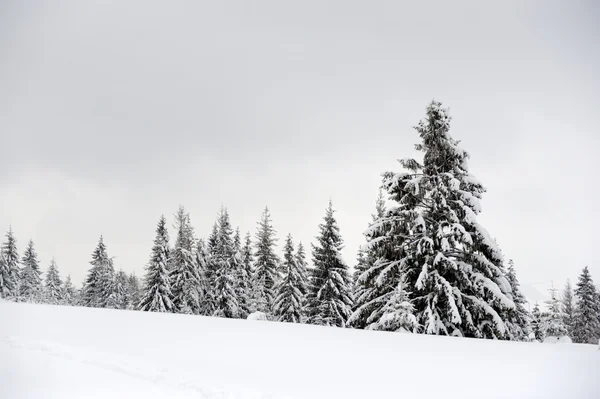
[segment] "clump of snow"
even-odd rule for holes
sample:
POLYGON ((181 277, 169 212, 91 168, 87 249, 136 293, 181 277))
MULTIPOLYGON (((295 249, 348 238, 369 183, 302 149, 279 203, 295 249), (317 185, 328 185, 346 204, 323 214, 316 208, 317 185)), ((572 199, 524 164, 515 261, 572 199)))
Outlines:
POLYGON ((254 312, 248 315, 247 320, 251 320, 268 321, 268 319, 267 315, 263 312, 257 311, 258 312, 254 312))
POLYGON ((555 336, 549 336, 544 339, 543 343, 560 343, 571 344, 572 342, 571 338, 567 336, 563 336, 559 337, 555 336))

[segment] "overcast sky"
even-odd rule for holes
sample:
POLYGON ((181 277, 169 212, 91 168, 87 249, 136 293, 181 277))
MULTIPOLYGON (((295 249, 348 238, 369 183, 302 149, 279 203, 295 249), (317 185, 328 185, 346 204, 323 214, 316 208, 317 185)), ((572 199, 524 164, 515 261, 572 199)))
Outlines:
POLYGON ((471 154, 470 170, 487 187, 480 221, 498 241, 506 257, 515 259, 518 275, 530 297, 544 296, 552 281, 560 287, 568 277, 574 280, 585 265, 589 266, 596 283, 600 283, 598 182, 600 141, 600 9, 596 1, 405 2, 393 1, 239 1, 67 1, 29 2, 3 0, 0 7, 0 229, 14 228, 21 251, 29 238, 34 239, 44 270, 54 255, 63 275, 69 273, 79 286, 89 267, 90 256, 101 233, 118 268, 141 275, 149 256, 157 220, 162 213, 171 219, 180 203, 188 209, 199 238, 208 235, 222 203, 229 208, 233 224, 254 234, 263 207, 268 204, 281 242, 288 232, 306 244, 313 240, 330 197, 333 201, 343 237, 345 259, 352 265, 374 206, 382 171, 399 169, 396 159, 411 156, 418 137, 413 129, 433 97, 451 108, 453 134, 471 154))

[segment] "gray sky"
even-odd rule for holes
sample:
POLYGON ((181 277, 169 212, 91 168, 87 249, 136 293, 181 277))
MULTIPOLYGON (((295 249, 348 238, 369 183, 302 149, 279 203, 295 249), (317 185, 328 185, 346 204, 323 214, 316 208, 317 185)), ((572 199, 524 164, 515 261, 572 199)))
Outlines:
POLYGON ((312 241, 327 204, 332 197, 346 246, 343 256, 352 265, 374 205, 382 171, 399 169, 396 159, 411 156, 418 137, 412 128, 424 114, 425 105, 434 97, 450 107, 454 120, 452 133, 471 154, 471 171, 488 188, 480 221, 499 242, 507 258, 514 258, 519 278, 535 301, 553 282, 561 287, 567 277, 574 280, 586 264, 600 284, 600 257, 596 251, 600 213, 597 206, 600 139, 600 10, 596 1, 419 2, 405 7, 397 1, 299 1, 212 2, 104 1, 25 2, 4 0, 0 4, 0 230, 12 225, 21 248, 33 237, 44 268, 54 255, 63 274, 70 273, 77 284, 81 283, 100 233, 119 267, 141 275, 152 245, 155 225, 162 212, 171 218, 180 203, 187 206, 198 235, 207 236, 222 203, 229 208, 233 223, 254 234, 263 206, 269 205, 281 241, 288 232, 305 243, 312 241))

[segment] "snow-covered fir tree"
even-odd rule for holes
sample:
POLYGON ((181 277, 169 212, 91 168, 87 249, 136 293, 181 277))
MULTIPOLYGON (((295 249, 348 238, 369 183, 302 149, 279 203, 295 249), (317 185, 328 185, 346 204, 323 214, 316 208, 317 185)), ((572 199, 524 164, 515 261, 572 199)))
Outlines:
POLYGON ((242 263, 241 253, 235 250, 233 237, 233 233, 228 212, 225 208, 222 208, 219 217, 218 224, 219 228, 217 241, 212 260, 215 266, 215 276, 214 293, 215 309, 213 315, 219 317, 234 318, 239 316, 239 306, 236 289, 238 273, 242 263))
POLYGON ((545 302, 548 308, 547 315, 542 317, 542 329, 546 337, 563 337, 567 335, 567 330, 563 321, 564 320, 560 301, 558 295, 558 290, 554 288, 549 289, 550 295, 550 299, 545 302))
POLYGON ((162 214, 156 228, 156 235, 152 249, 149 262, 146 267, 146 273, 144 279, 144 285, 142 297, 139 302, 138 309, 143 311, 164 312, 172 312, 175 310, 172 300, 171 281, 169 273, 169 260, 170 256, 169 239, 165 218, 162 214))
POLYGON ((507 316, 506 314, 508 332, 511 339, 522 341, 528 340, 530 333, 530 317, 529 313, 525 307, 526 300, 520 289, 520 285, 517 278, 513 260, 510 258, 509 263, 508 271, 506 275, 511 289, 511 298, 515 305, 515 309, 509 309, 507 316))
POLYGON ((113 290, 114 268, 112 259, 108 256, 106 246, 101 235, 99 241, 92 255, 91 268, 88 273, 84 282, 81 301, 84 306, 93 307, 106 307, 109 298, 113 290))
POLYGON ((44 299, 46 303, 54 304, 58 304, 63 303, 64 299, 64 293, 62 285, 62 280, 60 279, 60 275, 56 265, 54 257, 51 261, 45 276, 44 299))
POLYGON ((415 128, 422 141, 415 148, 424 154, 422 164, 414 159, 400 160, 406 171, 400 173, 388 172, 383 175, 383 187, 396 204, 386 210, 385 216, 373 224, 366 234, 369 241, 367 248, 383 246, 384 250, 373 268, 377 282, 391 284, 404 273, 417 320, 427 334, 506 339, 510 338, 506 325, 507 311, 516 308, 509 296, 510 286, 504 274, 502 254, 496 242, 476 220, 480 210, 480 200, 485 189, 468 171, 469 154, 459 147, 459 143, 450 136, 450 117, 447 110, 434 100, 426 109, 426 116, 415 128))
POLYGON ((112 287, 112 291, 108 298, 106 307, 113 309, 126 309, 127 305, 128 295, 128 285, 127 274, 122 270, 120 270, 114 274, 114 282, 112 287))
POLYGON ((416 333, 418 330, 418 323, 414 314, 414 307, 409 298, 409 294, 405 288, 404 278, 401 277, 396 288, 386 296, 385 305, 381 310, 375 311, 367 321, 368 328, 374 330, 398 332, 407 332, 416 333))
POLYGON ((5 298, 15 299, 18 297, 19 289, 19 282, 20 278, 19 274, 19 256, 17 248, 17 241, 11 228, 10 227, 6 235, 6 240, 2 245, 0 252, 0 297, 5 298))
POLYGON ((271 312, 274 295, 273 288, 278 279, 278 269, 279 259, 275 252, 276 239, 275 235, 276 233, 273 227, 269 210, 265 207, 256 233, 254 274, 253 277, 253 299, 256 310, 269 314, 271 312))
POLYGON ((141 300, 141 290, 139 278, 133 273, 128 276, 128 283, 127 287, 128 287, 127 309, 133 310, 137 308, 141 300))
POLYGON ((542 315, 538 304, 537 302, 534 306, 532 313, 532 319, 531 323, 532 331, 534 334, 535 339, 541 342, 544 340, 545 336, 543 328, 542 315))
POLYGON ((348 324, 355 328, 366 328, 371 324, 378 324, 378 318, 383 314, 382 310, 386 305, 387 301, 391 300, 400 283, 402 275, 400 268, 394 259, 398 256, 396 248, 388 243, 385 236, 387 230, 383 223, 386 211, 383 191, 380 190, 376 203, 376 213, 371 215, 372 220, 365 234, 368 244, 359 250, 357 266, 355 271, 354 288, 354 299, 353 312, 348 324))
POLYGON ((304 319, 304 306, 306 291, 306 278, 304 268, 294 251, 292 236, 288 235, 285 243, 283 260, 281 264, 281 268, 283 275, 281 279, 275 286, 275 296, 273 304, 273 313, 277 320, 284 322, 301 323, 304 319))
POLYGON ((76 305, 78 302, 78 297, 76 289, 72 283, 71 276, 67 275, 62 287, 62 304, 67 305, 76 305))
POLYGON ((41 272, 33 241, 29 240, 28 244, 25 250, 21 261, 22 265, 19 293, 19 296, 23 301, 42 302, 42 285, 41 272))
POLYGON ((310 278, 307 299, 307 313, 308 321, 313 324, 345 327, 351 312, 352 301, 351 284, 351 279, 348 273, 348 268, 340 253, 343 246, 343 241, 335 218, 332 202, 330 201, 323 221, 319 226, 320 233, 317 239, 317 244, 313 246, 313 269, 310 278))
POLYGON ((173 297, 172 300, 176 312, 190 314, 199 314, 201 309, 201 279, 194 253, 194 237, 189 215, 181 205, 176 215, 176 222, 175 226, 177 233, 175 245, 170 257, 170 271, 171 289, 173 297))
POLYGON ((243 246, 241 244, 241 238, 238 231, 236 234, 236 238, 234 238, 234 246, 239 265, 237 266, 236 283, 236 292, 239 308, 239 318, 246 318, 250 313, 254 311, 252 300, 252 258, 252 245, 249 232, 245 238, 245 242, 243 246), (237 237, 240 237, 238 245, 237 241, 238 241, 237 237))
POLYGON ((575 304, 573 294, 573 290, 571 284, 569 280, 567 280, 562 295, 561 300, 563 319, 564 324, 567 329, 567 335, 572 338, 573 336, 573 332, 575 312, 575 304))
POLYGON ((578 343, 593 344, 598 344, 600 337, 600 321, 598 317, 599 309, 597 292, 587 265, 580 275, 575 290, 575 294, 577 299, 575 311, 573 334, 574 342, 578 343))

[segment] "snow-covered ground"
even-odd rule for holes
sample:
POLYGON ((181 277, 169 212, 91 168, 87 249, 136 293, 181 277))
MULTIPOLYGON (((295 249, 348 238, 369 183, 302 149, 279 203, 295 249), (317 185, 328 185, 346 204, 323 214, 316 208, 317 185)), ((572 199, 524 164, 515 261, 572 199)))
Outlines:
POLYGON ((594 345, 520 343, 362 331, 260 321, 234 320, 181 315, 0 302, 0 397, 8 399, 29 398, 361 398, 600 398, 600 350, 594 345))

